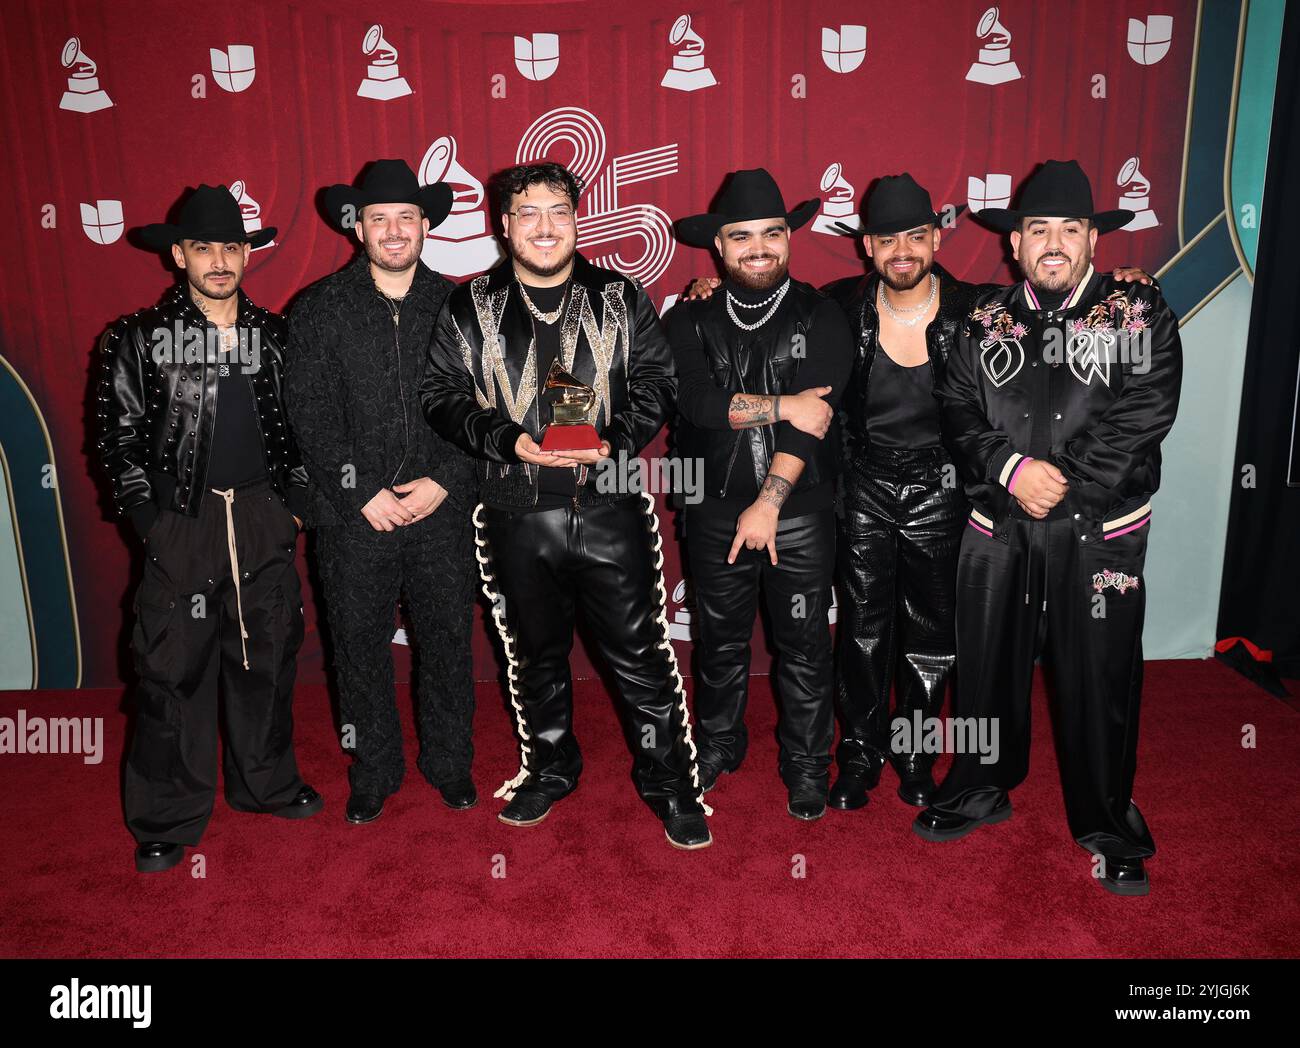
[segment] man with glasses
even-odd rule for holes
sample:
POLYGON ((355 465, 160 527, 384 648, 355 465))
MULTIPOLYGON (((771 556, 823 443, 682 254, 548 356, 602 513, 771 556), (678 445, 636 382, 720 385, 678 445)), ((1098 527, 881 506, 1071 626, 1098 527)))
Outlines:
POLYGON ((425 415, 439 433, 477 458, 482 504, 475 512, 480 570, 507 658, 510 695, 522 752, 520 772, 497 792, 508 802, 498 818, 513 826, 533 826, 577 786, 583 760, 572 727, 572 687, 568 662, 576 614, 581 612, 613 676, 634 756, 633 779, 642 798, 661 820, 671 845, 693 850, 711 845, 696 767, 685 691, 668 634, 659 524, 650 499, 595 483, 601 465, 636 455, 661 429, 673 402, 676 384, 671 354, 650 298, 635 280, 593 265, 576 252, 579 187, 572 173, 552 162, 510 168, 497 181, 509 258, 451 293, 436 326, 420 397, 425 415), (538 442, 552 418, 548 375, 569 386, 587 386, 593 398, 586 421, 597 430, 598 448, 545 451, 538 442))

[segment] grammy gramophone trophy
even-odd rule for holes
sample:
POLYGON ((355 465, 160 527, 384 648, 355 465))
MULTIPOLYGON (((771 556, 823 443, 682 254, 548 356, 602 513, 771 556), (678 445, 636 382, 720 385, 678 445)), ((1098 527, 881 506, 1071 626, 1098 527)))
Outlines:
POLYGON ((546 427, 540 447, 543 452, 554 452, 581 450, 598 450, 601 445, 600 437, 588 418, 595 401, 595 391, 561 368, 558 359, 552 363, 543 387, 543 402, 550 404, 551 422, 546 427))

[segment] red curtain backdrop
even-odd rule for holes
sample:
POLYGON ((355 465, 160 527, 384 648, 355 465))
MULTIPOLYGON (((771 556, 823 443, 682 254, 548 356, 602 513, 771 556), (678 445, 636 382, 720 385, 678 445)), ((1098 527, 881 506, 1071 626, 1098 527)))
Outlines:
MULTIPOLYGON (((102 478, 88 450, 89 367, 97 337, 113 318, 153 303, 172 277, 165 266, 115 230, 162 220, 187 185, 244 182, 247 220, 279 228, 274 245, 254 253, 243 287, 262 305, 280 310, 300 288, 345 264, 354 247, 325 224, 317 207, 322 186, 352 179, 368 159, 402 156, 418 169, 438 139, 455 140, 451 175, 465 208, 453 229, 436 230, 424 256, 462 280, 483 268, 493 221, 472 188, 504 165, 543 155, 580 167, 591 184, 580 217, 583 253, 643 277, 658 305, 714 266, 708 254, 673 243, 666 221, 706 209, 726 171, 764 165, 777 176, 789 205, 815 195, 860 198, 874 177, 907 170, 930 189, 937 207, 968 203, 971 179, 1006 174, 1015 185, 1043 158, 1077 158, 1091 175, 1098 208, 1119 206, 1121 168, 1138 156, 1156 225, 1104 238, 1097 263, 1155 265, 1174 254, 1196 3, 1192 0, 1006 0, 995 17, 1012 39, 1001 50, 983 0, 914 4, 890 2, 697 2, 478 4, 398 0, 366 5, 345 2, 185 4, 117 0, 3 1, 6 46, 0 52, 0 119, 6 146, 0 159, 11 212, 3 226, 5 278, 0 287, 0 353, 31 389, 53 440, 79 615, 85 685, 108 686, 120 680, 124 613, 133 581, 125 535, 105 513, 102 478), (397 74, 362 47, 376 22, 396 55, 397 74), (702 64, 690 35, 669 42, 682 14, 703 43, 702 64), (87 89, 84 61, 87 56, 108 103, 87 89), (410 89, 388 100, 358 93, 377 59, 369 95, 410 89), (848 187, 821 185, 832 163, 848 187), (63 65, 72 36, 83 57, 63 65), (684 76, 663 84, 676 56, 684 76)), ((963 216, 946 233, 938 259, 954 273, 971 280, 1011 279, 1004 242, 963 216)), ((820 233, 811 224, 793 237, 792 274, 817 284, 862 270, 856 240, 820 233)), ((310 593, 302 680, 319 681, 323 670, 310 593)), ((682 580, 671 512, 663 512, 670 596, 682 580)), ((491 643, 480 623, 475 664, 481 679, 497 675, 491 643)), ((592 673, 584 651, 577 650, 575 675, 592 673)))

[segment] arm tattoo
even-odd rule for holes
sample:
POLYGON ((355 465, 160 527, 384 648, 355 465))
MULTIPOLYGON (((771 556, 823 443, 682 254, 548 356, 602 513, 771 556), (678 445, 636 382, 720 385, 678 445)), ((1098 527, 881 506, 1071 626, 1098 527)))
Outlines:
POLYGON ((792 489, 791 482, 776 474, 770 473, 766 476, 759 493, 758 499, 772 504, 779 509, 784 504, 792 489))
POLYGON ((749 428, 755 426, 769 424, 776 421, 774 404, 775 398, 770 396, 761 396, 738 393, 731 398, 728 413, 729 426, 733 429, 749 428))

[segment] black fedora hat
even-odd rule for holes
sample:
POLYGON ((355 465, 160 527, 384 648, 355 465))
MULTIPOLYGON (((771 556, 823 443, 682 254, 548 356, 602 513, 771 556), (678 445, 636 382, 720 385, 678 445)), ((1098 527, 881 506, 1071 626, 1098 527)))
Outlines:
MULTIPOLYGON (((940 224, 943 216, 934 210, 929 192, 915 181, 909 172, 898 175, 884 176, 877 181, 865 198, 863 212, 863 226, 859 228, 842 223, 833 223, 845 235, 884 235, 898 233, 931 223, 940 224)), ((967 207, 963 204, 956 207, 957 215, 967 207)))
POLYGON ((350 233, 363 207, 374 204, 410 203, 420 207, 432 228, 438 226, 449 214, 454 199, 451 186, 443 182, 422 186, 406 161, 398 159, 382 159, 371 162, 365 170, 359 187, 348 184, 334 184, 325 191, 324 203, 328 216, 339 229, 350 233))
POLYGON ((677 237, 688 245, 705 248, 713 246, 714 238, 723 225, 779 216, 783 217, 792 231, 806 223, 813 215, 821 201, 815 197, 788 211, 776 182, 767 170, 759 168, 734 171, 717 201, 718 210, 681 219, 676 224, 677 237))
POLYGON ((1123 209, 1095 212, 1090 182, 1077 161, 1047 160, 1026 181, 1020 191, 1017 208, 985 208, 975 214, 981 221, 1000 232, 1007 232, 1015 228, 1020 219, 1030 217, 1088 218, 1101 234, 1125 226, 1134 216, 1135 212, 1123 209))
POLYGON ((151 249, 164 251, 183 239, 217 243, 248 242, 254 249, 272 240, 277 231, 277 227, 267 227, 250 234, 245 231, 238 203, 225 185, 215 187, 202 183, 197 189, 192 190, 182 206, 176 224, 156 223, 143 226, 136 231, 140 240, 151 249))

